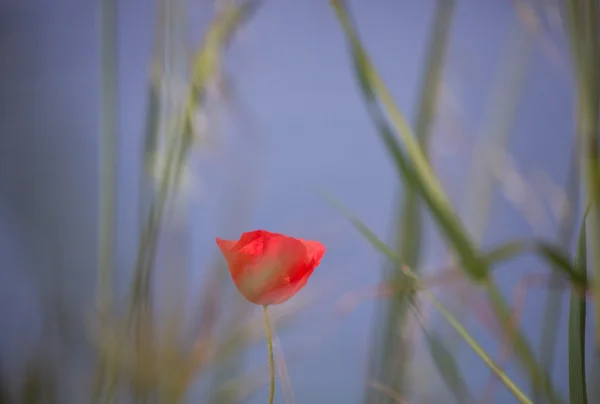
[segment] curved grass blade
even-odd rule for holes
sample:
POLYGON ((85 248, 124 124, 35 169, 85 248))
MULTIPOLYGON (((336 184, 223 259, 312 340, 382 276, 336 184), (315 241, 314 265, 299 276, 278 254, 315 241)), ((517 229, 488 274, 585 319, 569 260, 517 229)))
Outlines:
MULTIPOLYGON (((411 132, 402 115, 395 106, 393 100, 382 81, 375 71, 359 40, 342 1, 332 1, 332 5, 344 30, 353 59, 356 75, 369 112, 378 128, 379 133, 393 157, 397 167, 407 183, 417 189, 446 238, 453 246, 463 264, 462 268, 467 276, 476 281, 488 281, 486 285, 491 296, 492 308, 503 325, 509 324, 510 315, 506 302, 489 278, 489 269, 486 261, 480 257, 468 235, 453 210, 441 186, 437 180, 420 147, 414 139, 411 132), (389 127, 378 103, 379 98, 390 116, 410 158, 410 163, 401 150, 393 133, 389 127)), ((547 375, 538 365, 532 350, 527 341, 519 331, 515 339, 515 351, 522 366, 526 369, 535 389, 540 387, 552 402, 557 402, 557 395, 547 375)))
POLYGON ((478 343, 474 340, 463 326, 454 317, 432 294, 426 292, 422 292, 427 296, 434 306, 446 320, 465 341, 471 348, 484 362, 515 397, 521 404, 534 404, 509 377, 489 356, 478 343))
MULTIPOLYGON (((410 304, 407 293, 399 291, 389 299, 382 301, 377 323, 372 333, 373 341, 370 345, 370 379, 377 380, 402 395, 409 396, 410 392, 406 381, 409 373, 409 365, 413 342, 410 338, 405 337, 410 304)), ((455 4, 455 0, 438 0, 432 25, 432 34, 429 40, 423 73, 421 79, 417 112, 415 124, 415 137, 426 155, 431 136, 444 62, 455 4)), ((423 209, 420 196, 414 187, 404 186, 401 190, 393 227, 394 246, 404 264, 416 271, 419 267, 422 245, 423 209)), ((397 262, 387 262, 383 279, 393 282, 401 282, 405 275, 397 262)), ((365 388, 365 402, 390 403, 391 397, 382 395, 380 391, 370 388, 365 388)))
POLYGON ((446 346, 443 340, 438 334, 433 331, 427 331, 423 326, 423 332, 432 358, 437 367, 442 378, 447 387, 453 394, 457 403, 473 403, 474 400, 469 391, 466 382, 454 357, 446 346))
MULTIPOLYGON (((102 74, 101 113, 101 119, 100 176, 99 231, 97 282, 97 310, 104 316, 113 309, 115 266, 115 248, 117 203, 118 149, 118 38, 118 5, 116 0, 106 0, 101 2, 101 70, 102 74)), ((92 403, 100 400, 102 386, 106 375, 112 379, 114 371, 101 359, 97 367, 94 379, 94 390, 92 398, 92 403)))
POLYGON ((117 127, 118 113, 118 85, 117 81, 118 61, 118 39, 117 34, 118 14, 116 1, 107 0, 102 2, 102 47, 101 51, 102 73, 102 139, 100 155, 101 159, 101 199, 99 216, 100 220, 99 254, 98 305, 101 311, 108 311, 112 303, 114 282, 115 228, 117 176, 117 155, 118 131, 117 127))
MULTIPOLYGON (((459 402, 470 402, 470 395, 466 384, 453 357, 444 345, 442 340, 435 334, 428 332, 423 326, 423 330, 433 359, 444 381, 449 389, 455 396, 459 402)), ((354 226, 361 234, 366 239, 372 244, 374 248, 391 260, 398 263, 399 257, 394 250, 393 250, 382 241, 365 225, 354 215, 341 204, 325 193, 327 200, 343 214, 354 226)), ((405 281, 410 282, 415 282, 411 277, 403 275, 405 281)), ((411 290, 410 286, 407 290, 411 290)))
POLYGON ((357 229, 362 236, 370 242, 375 249, 384 255, 389 259, 395 262, 400 262, 399 258, 396 252, 385 243, 374 233, 355 215, 342 204, 330 195, 328 193, 322 192, 322 196, 335 208, 350 221, 353 226, 357 229))
POLYGON ((513 333, 512 338, 512 348, 515 356, 520 362, 520 364, 527 373, 531 382, 534 393, 539 394, 544 393, 550 403, 562 403, 563 401, 554 387, 547 371, 540 366, 528 341, 518 328, 512 328, 512 314, 503 296, 495 282, 490 281, 487 286, 487 292, 489 301, 494 314, 503 330, 508 330, 512 329, 513 333))
MULTIPOLYGON (((571 404, 587 404, 587 393, 585 363, 585 339, 586 317, 586 298, 572 290, 570 300, 569 325, 569 395, 571 404)), ((577 253, 575 259, 575 270, 585 278, 587 275, 586 221, 587 215, 587 210, 583 217, 578 242, 577 253)))
MULTIPOLYGON (((527 372, 535 390, 543 391, 553 404, 561 401, 553 387, 548 374, 544 370, 539 367, 529 343, 520 331, 517 328, 513 337, 513 346, 516 357, 520 360, 521 364, 527 372)), ((344 215, 365 238, 371 243, 373 247, 391 260, 395 260, 399 262, 399 258, 394 250, 389 247, 382 241, 365 225, 354 215, 340 203, 335 200, 331 197, 325 194, 326 199, 344 215)), ((511 323, 511 314, 502 295, 493 282, 489 282, 487 286, 488 294, 492 309, 500 322, 503 326, 511 323)), ((516 256, 516 251, 520 251, 521 244, 507 244, 503 251, 497 253, 497 259, 506 257, 508 252, 516 256)), ((414 281, 413 277, 406 276, 406 282, 414 281)), ((407 289, 414 289, 413 284, 408 284, 407 289)))
MULTIPOLYGON (((592 294, 596 296, 600 295, 600 235, 600 213, 598 204, 600 203, 600 153, 598 147, 600 139, 599 129, 600 91, 600 38, 600 6, 597 0, 571 0, 565 2, 567 36, 570 41, 571 55, 574 77, 577 84, 577 107, 576 126, 582 170, 585 182, 585 194, 591 204, 589 216, 589 224, 588 235, 591 249, 590 260, 587 265, 593 275, 591 284, 592 294)), ((596 349, 600 348, 600 300, 595 299, 594 303, 595 307, 595 339, 596 349)))
MULTIPOLYGON (((513 344, 517 358, 519 359, 529 375, 535 390, 539 390, 544 392, 549 397, 551 402, 555 403, 560 402, 557 395, 552 386, 549 376, 544 370, 540 368, 527 341, 523 335, 519 330, 515 330, 513 344)), ((341 204, 329 196, 325 194, 327 200, 343 214, 347 217, 354 226, 372 245, 377 250, 390 259, 400 261, 396 252, 379 239, 375 234, 354 215, 341 204)), ((511 323, 511 315, 501 294, 491 281, 488 285, 488 290, 490 302, 495 313, 502 325, 511 323)), ((507 245, 506 249, 510 252, 514 251, 513 245, 507 245)), ((411 280, 407 275, 406 282, 411 280)), ((502 258, 504 255, 497 254, 502 258)))
POLYGON ((516 257, 522 254, 529 252, 533 253, 543 259, 549 264, 551 268, 562 274, 575 286, 587 288, 587 278, 577 271, 572 264, 572 260, 568 252, 560 247, 544 241, 534 240, 509 241, 487 252, 484 256, 490 266, 516 257))
POLYGON ((379 132, 400 172, 408 184, 418 190, 444 235, 452 245, 458 254, 467 275, 473 280, 482 281, 488 277, 488 268, 485 261, 481 259, 467 233, 454 211, 442 187, 427 160, 421 147, 415 139, 410 128, 399 111, 381 79, 376 72, 363 48, 351 21, 343 2, 338 0, 331 3, 342 26, 351 52, 356 75, 358 81, 369 112, 378 128, 379 132), (389 128, 383 111, 386 111, 394 125, 394 129, 398 136, 389 128), (408 156, 405 156, 398 143, 398 137, 402 142, 408 156), (385 108, 379 106, 380 101, 385 108))
MULTIPOLYGON (((546 296, 546 301, 544 305, 542 325, 539 335, 541 365, 546 368, 551 375, 554 369, 555 359, 557 352, 557 342, 560 330, 560 323, 563 310, 564 301, 562 291, 556 291, 548 290, 546 296)), ((563 213, 558 224, 558 239, 559 245, 568 247, 574 238, 577 230, 577 208, 579 204, 580 187, 579 178, 579 164, 577 151, 575 147, 571 153, 566 182, 564 186, 566 195, 570 201, 563 213)), ((558 271, 554 271, 550 277, 551 283, 555 284, 561 280, 561 275, 558 271)), ((537 402, 538 397, 534 397, 537 402)))
POLYGON ((211 25, 207 33, 202 47, 198 52, 194 62, 192 77, 186 99, 183 114, 183 122, 176 122, 173 132, 175 136, 170 140, 166 153, 166 163, 162 169, 158 194, 150 205, 147 219, 140 239, 136 261, 133 281, 130 289, 131 300, 129 317, 133 323, 134 314, 146 301, 149 293, 153 267, 159 234, 166 205, 174 190, 174 186, 179 183, 179 178, 184 167, 193 137, 193 121, 194 113, 203 100, 207 85, 217 72, 220 66, 221 54, 236 30, 249 18, 260 2, 256 0, 249 0, 242 4, 230 7, 220 14, 211 25))

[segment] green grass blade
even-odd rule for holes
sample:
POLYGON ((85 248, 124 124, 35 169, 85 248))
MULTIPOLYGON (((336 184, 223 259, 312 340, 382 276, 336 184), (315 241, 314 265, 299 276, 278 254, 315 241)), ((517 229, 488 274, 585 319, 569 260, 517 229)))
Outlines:
MULTIPOLYGON (((589 244, 591 248, 590 259, 587 265, 592 275, 591 289, 594 296, 600 295, 600 232, 600 213, 598 204, 600 203, 600 155, 599 146, 600 72, 600 8, 597 0, 568 0, 566 4, 567 35, 571 44, 571 51, 575 78, 577 83, 577 116, 576 121, 581 165, 586 187, 585 194, 591 204, 588 229, 589 244)), ((595 308, 595 339, 596 349, 600 348, 600 300, 596 298, 594 302, 595 308)))
MULTIPOLYGON (((519 329, 515 329, 512 338, 512 345, 515 355, 519 360, 522 366, 526 371, 531 381, 534 391, 538 391, 542 392, 549 398, 551 403, 558 403, 562 402, 554 389, 550 379, 548 373, 541 369, 526 338, 522 334, 519 329)), ((342 205, 326 194, 326 199, 343 214, 376 250, 383 254, 388 258, 400 262, 399 258, 395 251, 388 246, 382 241, 365 225, 354 215, 342 205)), ((488 296, 494 313, 501 325, 505 329, 509 329, 512 322, 511 318, 511 314, 502 295, 494 283, 491 280, 487 285, 488 296)), ((407 283, 407 289, 412 290, 415 288, 407 282, 412 280, 407 276, 405 279, 407 283)))
MULTIPOLYGON (((569 395, 571 404, 587 404, 587 394, 585 364, 585 340, 586 318, 586 298, 572 290, 570 300, 569 325, 569 395)), ((585 222, 587 215, 587 211, 583 218, 578 241, 578 246, 575 261, 575 268, 582 276, 587 277, 587 269, 586 226, 585 222)))
MULTIPOLYGON (((458 402, 470 402, 462 400, 470 395, 465 382, 454 359, 441 340, 434 334, 423 329, 425 332, 426 339, 433 359, 438 368, 443 379, 449 389, 457 398, 458 402)), ((394 262, 399 263, 399 257, 396 252, 379 239, 368 227, 342 205, 331 197, 326 195, 327 200, 345 216, 368 242, 378 251, 394 262)), ((409 278, 403 272, 403 277, 406 282, 409 282, 409 278)))
MULTIPOLYGON (((553 372, 557 350, 557 342, 560 330, 560 323, 563 310, 563 291, 549 290, 546 293, 546 301, 544 306, 542 326, 539 333, 541 365, 551 374, 553 372)), ((579 205, 579 162, 577 158, 577 151, 574 147, 570 161, 565 187, 565 191, 569 199, 568 208, 562 216, 559 223, 558 236, 559 245, 567 247, 571 244, 576 228, 576 210, 579 205)), ((558 271, 554 271, 550 278, 552 283, 555 283, 561 279, 561 275, 558 271)))
POLYGON ((378 127, 379 132, 394 160, 399 170, 409 184, 418 190, 444 235, 452 245, 458 254, 467 275, 472 279, 479 281, 486 279, 488 275, 488 269, 486 263, 479 256, 462 224, 455 213, 442 187, 427 160, 421 147, 417 142, 403 116, 397 109, 393 100, 382 81, 371 64, 369 59, 360 42, 342 1, 332 1, 333 7, 344 30, 352 56, 356 75, 369 111, 378 127), (383 104, 387 113, 394 124, 394 128, 399 136, 395 136, 391 130, 383 130, 385 120, 383 112, 379 108, 378 100, 383 104), (397 140, 401 141, 409 158, 403 155, 397 140))
POLYGON ((227 46, 233 34, 239 30, 240 26, 250 18, 260 5, 260 0, 249 0, 239 5, 229 7, 212 25, 206 36, 202 51, 198 55, 195 61, 194 66, 192 84, 193 88, 192 93, 196 98, 191 100, 188 107, 192 112, 195 108, 195 102, 201 100, 205 90, 205 85, 215 74, 219 70, 221 61, 221 52, 224 47, 227 46))
MULTIPOLYGON (((467 227, 472 238, 479 247, 485 235, 489 222, 497 177, 489 163, 495 160, 498 154, 505 150, 514 127, 516 115, 519 109, 519 104, 530 63, 534 41, 533 36, 524 29, 522 23, 514 20, 513 25, 509 30, 509 38, 506 54, 502 57, 503 61, 492 89, 490 100, 486 107, 481 135, 476 141, 473 157, 473 161, 468 181, 469 187, 463 216, 467 218, 467 227)), ((490 271, 494 267, 490 263, 490 271)))
POLYGON ((522 391, 509 377, 489 356, 478 343, 474 340, 463 326, 454 317, 432 294, 424 292, 424 294, 428 297, 435 307, 445 319, 464 340, 470 347, 483 361, 515 397, 521 404, 533 404, 532 402, 522 391))
MULTIPOLYGON (((383 302, 379 311, 381 315, 374 331, 371 351, 370 378, 379 381, 405 397, 411 394, 405 382, 408 370, 412 341, 408 338, 398 337, 405 335, 410 304, 406 292, 398 292, 390 299, 383 302)), ((438 0, 433 23, 433 30, 424 64, 425 68, 421 80, 415 128, 415 135, 421 147, 426 155, 431 135, 448 39, 455 4, 455 0, 438 0)), ((423 214, 419 195, 413 187, 405 186, 402 190, 402 200, 398 207, 394 237, 399 256, 403 263, 414 270, 418 270, 421 250, 422 220, 423 214)), ((397 262, 389 262, 383 279, 393 282, 400 282, 405 276, 397 262)), ((365 403, 390 402, 392 398, 375 389, 365 388, 365 403)))
POLYGON ((584 287, 587 285, 587 279, 580 273, 575 268, 571 263, 572 261, 569 253, 559 246, 544 241, 534 240, 526 240, 524 241, 513 241, 505 243, 488 251, 484 256, 490 265, 499 263, 516 257, 525 253, 532 253, 546 261, 554 271, 565 276, 573 285, 584 287))
POLYGON ((544 394, 552 404, 563 402, 556 390, 555 390, 548 372, 540 366, 528 341, 518 328, 512 329, 512 314, 502 294, 494 282, 490 281, 487 286, 488 299, 490 303, 492 310, 502 329, 507 330, 512 330, 511 341, 512 352, 519 361, 521 366, 526 372, 529 377, 534 393, 539 394, 544 394))
MULTIPOLYGON (((101 4, 101 70, 102 74, 101 95, 101 109, 100 182, 99 229, 97 297, 97 310, 104 315, 108 314, 113 308, 114 291, 115 251, 115 237, 117 201, 118 122, 118 5, 116 0, 103 0, 101 4)), ((101 390, 107 373, 110 377, 114 377, 114 370, 107 366, 104 360, 100 359, 93 382, 97 387, 93 393, 92 402, 98 402, 101 398, 101 390)))
POLYGON ((447 387, 454 396, 457 403, 472 403, 474 400, 469 391, 466 382, 454 357, 448 349, 442 338, 438 334, 433 331, 428 331, 423 327, 423 332, 432 358, 447 387))
POLYGON ((471 219, 468 227, 473 239, 479 242, 483 239, 489 220, 497 177, 489 163, 495 160, 498 154, 506 149, 513 131, 520 104, 520 99, 524 90, 531 59, 533 46, 535 42, 533 36, 524 29, 521 21, 515 21, 509 31, 508 49, 502 57, 502 64, 492 89, 489 103, 486 107, 481 135, 476 141, 473 156, 473 161, 467 182, 470 186, 464 212, 471 219))
POLYGON ((195 112, 203 100, 206 88, 219 69, 222 51, 241 24, 247 21, 259 4, 258 0, 250 0, 240 5, 232 6, 228 8, 218 16, 209 28, 202 47, 197 53, 184 109, 182 122, 176 124, 166 152, 166 162, 160 175, 160 185, 157 195, 150 205, 147 220, 141 236, 136 263, 136 267, 130 293, 131 297, 130 317, 133 321, 134 314, 143 304, 147 304, 157 243, 166 205, 172 195, 186 161, 193 137, 193 119, 195 112))
MULTIPOLYGON (((341 1, 332 1, 333 6, 346 34, 358 80, 369 111, 379 130, 380 135, 394 158, 395 163, 407 182, 418 190, 440 228, 459 256, 467 276, 475 280, 485 280, 489 274, 488 262, 481 258, 452 208, 446 196, 404 119, 395 106, 393 101, 381 80, 374 70, 358 39, 347 12, 341 1), (387 126, 384 115, 379 108, 377 97, 384 104, 386 111, 390 116, 405 148, 410 160, 402 152, 393 133, 387 126)), ((527 341, 517 329, 515 340, 515 351, 522 366, 526 369, 534 388, 541 388, 552 402, 560 402, 548 376, 539 366, 527 341)), ((492 308, 504 327, 510 324, 510 312, 503 298, 491 280, 487 282, 488 290, 492 295, 492 308)))
POLYGON ((337 210, 348 219, 351 223, 368 242, 378 251, 392 261, 399 263, 400 261, 398 254, 374 233, 355 215, 351 212, 342 204, 330 195, 326 193, 322 193, 323 197, 337 210))

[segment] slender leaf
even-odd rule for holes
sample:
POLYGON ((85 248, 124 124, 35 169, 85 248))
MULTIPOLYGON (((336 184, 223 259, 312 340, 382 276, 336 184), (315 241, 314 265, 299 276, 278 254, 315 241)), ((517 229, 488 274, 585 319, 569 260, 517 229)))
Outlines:
POLYGON ((408 183, 417 189, 430 210, 441 230, 457 252, 463 264, 462 268, 471 279, 481 281, 488 277, 488 268, 485 261, 481 259, 468 235, 453 209, 442 187, 427 160, 420 145, 416 141, 409 126, 399 111, 381 79, 373 67, 357 35, 342 1, 331 1, 337 16, 345 32, 353 59, 356 76, 369 111, 378 127, 379 133, 393 157, 400 172, 408 183), (382 103, 394 126, 397 137, 387 126, 383 112, 380 108, 378 100, 382 103), (398 144, 398 139, 402 142, 408 156, 406 157, 398 144))
MULTIPOLYGON (((564 302, 562 291, 548 290, 547 293, 542 324, 539 335, 541 364, 552 374, 554 366, 558 336, 560 331, 560 322, 564 302)), ((574 147, 570 160, 565 187, 565 191, 569 199, 566 209, 562 213, 559 224, 558 237, 560 245, 568 248, 572 241, 576 228, 576 209, 579 204, 579 162, 577 158, 578 153, 574 147)), ((550 276, 550 282, 555 283, 561 279, 562 274, 555 270, 550 276)), ((540 398, 534 396, 534 400, 540 398)))
MULTIPOLYGON (((375 71, 359 40, 342 1, 331 1, 344 30, 353 59, 356 74, 369 113, 377 126, 379 133, 393 157, 396 165, 406 182, 417 189, 446 238, 454 248, 462 262, 461 267, 470 278, 477 281, 489 280, 485 284, 493 295, 492 306, 496 315, 504 325, 508 325, 510 320, 509 310, 501 294, 494 290, 493 282, 489 278, 488 262, 479 255, 457 216, 453 211, 449 201, 403 117, 396 107, 393 100, 382 81, 375 71), (378 100, 383 104, 410 159, 406 157, 397 142, 397 138, 387 124, 384 113, 380 108, 378 100)), ((539 367, 531 348, 521 333, 517 329, 515 351, 522 365, 526 369, 535 388, 542 388, 553 403, 557 401, 557 395, 546 373, 539 367)))
MULTIPOLYGON (((101 4, 101 70, 102 74, 101 103, 101 118, 100 173, 99 234, 98 256, 97 303, 97 310, 103 315, 107 315, 113 308, 114 291, 115 249, 117 198, 118 124, 118 6, 117 0, 103 0, 101 4)), ((100 399, 101 387, 104 383, 105 373, 109 373, 109 378, 114 378, 114 370, 105 366, 106 362, 101 359, 97 368, 94 383, 97 389, 92 398, 93 402, 100 399)))
POLYGON ((453 394, 457 403, 465 404, 475 402, 469 391, 466 383, 455 358, 446 346, 443 339, 438 334, 433 331, 428 331, 423 329, 426 342, 429 348, 430 354, 440 373, 447 387, 453 394))
POLYGON ((467 343, 471 348, 482 360, 515 397, 521 404, 534 404, 510 378, 489 356, 483 349, 470 335, 467 331, 460 323, 431 293, 423 292, 429 299, 444 318, 467 343))
MULTIPOLYGON (((380 315, 378 323, 373 331, 373 340, 371 344, 370 367, 370 378, 379 381, 403 396, 410 396, 410 390, 406 383, 413 341, 401 336, 408 335, 403 331, 408 324, 407 320, 411 302, 406 292, 400 290, 390 299, 382 302, 382 306, 378 311, 380 315)), ((432 130, 449 34, 455 4, 455 0, 438 0, 433 25, 433 29, 424 65, 424 72, 421 79, 415 129, 415 135, 426 156, 432 130)), ((400 258, 404 264, 416 271, 419 267, 422 237, 422 218, 423 214, 420 197, 414 187, 406 186, 402 188, 400 204, 397 209, 394 231, 395 244, 400 258)), ((392 261, 386 264, 385 281, 398 282, 406 277, 397 263, 392 261)), ((371 403, 378 402, 389 403, 392 398, 375 389, 365 388, 365 402, 371 403)))
MULTIPOLYGON (((593 275, 591 284, 592 294, 596 296, 600 295, 600 232, 600 214, 599 210, 600 196, 600 163, 599 138, 600 82, 600 3, 595 0, 567 0, 566 5, 567 34, 570 40, 574 74, 577 84, 577 115, 576 120, 580 157, 582 165, 585 183, 585 192, 591 207, 589 218, 588 237, 591 248, 590 259, 587 265, 593 275)), ((594 300, 595 309, 595 337, 596 349, 600 348, 600 300, 594 300)))
POLYGON ((511 347, 516 358, 519 360, 522 367, 527 373, 532 385, 533 391, 545 394, 550 403, 562 403, 562 400, 556 390, 555 390, 548 372, 540 366, 528 341, 520 330, 512 327, 513 318, 512 313, 507 304, 502 294, 494 282, 490 281, 487 286, 488 299, 494 314, 503 329, 508 330, 512 330, 511 341, 511 347))
MULTIPOLYGON (((587 404, 587 394, 585 364, 585 340, 586 318, 586 298, 572 290, 570 301, 569 324, 569 395, 571 404, 587 404)), ((587 277, 587 272, 586 223, 587 211, 583 218, 578 241, 578 246, 575 261, 575 268, 583 277, 587 277)))
MULTIPOLYGON (((547 372, 541 369, 527 340, 517 328, 512 337, 515 354, 527 372, 535 390, 541 391, 549 398, 552 403, 557 403, 561 402, 557 392, 554 389, 549 376, 547 372)), ((381 240, 365 225, 359 219, 331 197, 327 196, 328 201, 333 205, 348 218, 355 227, 372 245, 377 250, 390 259, 395 260, 399 260, 397 254, 381 240)), ((502 295, 494 283, 490 280, 487 285, 487 289, 490 302, 495 314, 502 326, 509 330, 511 322, 511 313, 502 295)), ((418 278, 414 275, 405 277, 406 282, 418 282, 418 278)), ((423 289, 417 288, 414 283, 405 286, 410 290, 423 289)), ((505 257, 505 255, 498 254, 499 257, 505 257)), ((516 251, 512 249, 509 251, 516 251)))
POLYGON ((550 268, 563 275, 574 285, 585 287, 587 286, 587 279, 575 270, 568 252, 562 248, 544 241, 534 240, 526 240, 522 241, 511 241, 494 248, 484 255, 490 265, 499 263, 516 257, 528 252, 532 253, 546 261, 550 266, 550 268))

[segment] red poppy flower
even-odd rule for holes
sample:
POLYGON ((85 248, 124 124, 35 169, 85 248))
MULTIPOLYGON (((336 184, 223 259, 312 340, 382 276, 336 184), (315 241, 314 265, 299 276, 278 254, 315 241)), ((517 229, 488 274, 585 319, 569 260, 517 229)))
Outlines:
POLYGON ((238 289, 250 302, 260 305, 269 305, 283 303, 293 296, 304 286, 325 253, 326 249, 320 242, 298 239, 281 234, 273 233, 263 230, 257 230, 242 234, 239 240, 224 240, 217 238, 216 241, 228 265, 232 278, 238 289))

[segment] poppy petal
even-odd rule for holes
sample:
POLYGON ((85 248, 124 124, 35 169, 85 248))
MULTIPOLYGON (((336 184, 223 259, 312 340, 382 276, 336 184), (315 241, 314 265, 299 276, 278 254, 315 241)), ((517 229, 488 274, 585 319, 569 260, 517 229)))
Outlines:
POLYGON ((241 234, 239 241, 218 239, 216 241, 228 265, 232 278, 238 289, 247 299, 253 303, 262 305, 279 304, 289 299, 301 289, 320 262, 325 253, 325 247, 317 241, 304 240, 262 230, 257 230, 241 234))

